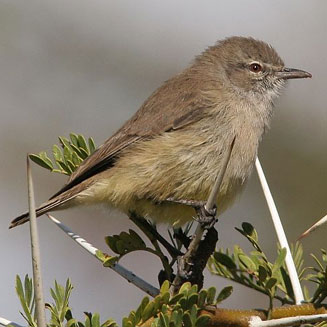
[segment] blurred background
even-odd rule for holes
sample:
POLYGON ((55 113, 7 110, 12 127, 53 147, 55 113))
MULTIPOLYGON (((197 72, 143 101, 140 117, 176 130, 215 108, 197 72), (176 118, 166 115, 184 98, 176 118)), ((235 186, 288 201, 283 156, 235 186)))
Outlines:
MULTIPOLYGON (((0 281, 0 316, 23 323, 14 287, 15 274, 31 274, 31 267, 28 225, 8 231, 9 221, 27 208, 26 177, 26 153, 50 150, 59 135, 67 136, 72 132, 93 136, 98 146, 123 123, 161 83, 187 66, 193 57, 218 40, 233 35, 251 36, 272 43, 288 66, 311 71, 314 79, 291 81, 281 99, 277 101, 271 129, 262 142, 259 154, 290 241, 294 241, 307 227, 327 213, 326 191, 327 141, 326 87, 327 75, 327 2, 323 0, 257 1, 206 0, 202 1, 104 0, 49 0, 35 1, 1 0, 0 5, 0 90, 1 104, 0 135, 0 182, 1 223, 0 232, 0 256, 1 260, 0 281)), ((102 267, 94 258, 86 253, 45 218, 39 220, 42 262, 46 300, 49 300, 49 288, 55 279, 62 284, 69 276, 75 287, 70 304, 78 318, 83 318, 83 311, 99 311, 103 318, 113 317, 120 323, 122 317, 137 307, 144 294, 110 270, 102 267)), ((272 259, 275 255, 276 240, 269 214, 255 172, 240 199, 219 221, 220 247, 231 247, 235 243, 244 245, 243 239, 233 228, 248 220, 257 228, 263 247, 272 259)), ((131 226, 126 217, 117 212, 109 212, 102 209, 88 208, 56 213, 57 217, 100 249, 107 250, 103 237, 125 230, 131 226)), ((34 165, 33 172, 37 202, 42 203, 66 181, 64 177, 50 173, 34 165)), ((136 253, 127 257, 122 263, 155 285, 160 264, 154 256, 136 253)), ((267 307, 267 298, 239 286, 224 306, 239 308, 267 307)), ((303 241, 307 264, 311 264, 308 254, 327 246, 327 226, 303 241)), ((224 287, 226 281, 207 275, 206 286, 224 287)))

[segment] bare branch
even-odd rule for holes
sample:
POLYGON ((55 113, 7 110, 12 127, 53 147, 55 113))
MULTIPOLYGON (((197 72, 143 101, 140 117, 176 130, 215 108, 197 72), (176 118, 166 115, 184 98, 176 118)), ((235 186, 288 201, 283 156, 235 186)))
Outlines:
POLYGON ((7 326, 9 325, 15 327, 23 327, 23 326, 16 323, 12 321, 10 321, 4 318, 0 317, 0 325, 3 326, 7 326))
POLYGON ((289 274, 295 298, 296 304, 301 304, 304 300, 304 298, 300 282, 292 256, 285 232, 282 225, 281 220, 271 193, 266 179, 262 168, 260 162, 257 157, 255 164, 260 182, 265 196, 266 200, 272 219, 280 246, 287 249, 285 250, 287 251, 285 261, 289 274))
POLYGON ((33 277, 33 281, 35 297, 35 302, 36 318, 38 327, 46 327, 45 306, 43 295, 42 277, 41 273, 40 252, 39 240, 36 219, 35 205, 33 183, 31 171, 30 164, 28 156, 27 157, 27 170, 28 192, 29 211, 30 223, 30 229, 31 247, 32 257, 33 277))
POLYGON ((274 319, 263 321, 260 318, 256 316, 252 317, 252 318, 249 323, 249 327, 277 327, 292 326, 296 326, 304 324, 310 324, 319 322, 323 322, 327 321, 327 314, 316 314, 318 315, 299 316, 283 318, 278 319, 274 319))
POLYGON ((229 148, 223 159, 222 167, 218 173, 215 183, 212 189, 206 204, 205 207, 206 210, 209 211, 213 208, 216 203, 217 199, 217 196, 225 174, 231 155, 235 143, 236 135, 233 139, 229 148))
MULTIPOLYGON (((133 284, 140 289, 151 296, 154 297, 159 294, 159 290, 136 275, 119 264, 116 263, 109 267, 129 282, 133 284)), ((98 249, 81 237, 73 232, 71 229, 52 216, 48 214, 49 219, 54 223, 78 244, 84 249, 99 260, 102 261, 95 255, 98 249)))
POLYGON ((305 237, 312 232, 323 225, 327 222, 327 215, 326 215, 308 229, 303 233, 302 233, 298 239, 299 240, 300 240, 305 237))

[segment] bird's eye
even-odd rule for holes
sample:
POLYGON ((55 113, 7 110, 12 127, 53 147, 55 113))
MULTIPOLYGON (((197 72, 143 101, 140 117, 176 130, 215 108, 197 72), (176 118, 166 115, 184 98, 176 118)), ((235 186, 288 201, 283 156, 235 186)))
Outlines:
POLYGON ((253 63, 249 65, 249 68, 251 72, 258 73, 262 71, 262 66, 258 63, 253 63))

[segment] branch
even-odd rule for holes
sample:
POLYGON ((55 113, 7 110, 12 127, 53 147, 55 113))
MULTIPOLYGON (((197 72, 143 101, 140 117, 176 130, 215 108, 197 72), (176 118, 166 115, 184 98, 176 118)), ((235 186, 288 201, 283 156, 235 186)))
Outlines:
POLYGON ((268 206, 276 232, 279 243, 282 248, 286 248, 286 252, 287 250, 285 261, 289 274, 295 298, 296 304, 301 304, 304 300, 304 298, 301 286, 292 255, 290 249, 277 209, 271 193, 259 160, 257 157, 255 163, 258 175, 268 206))
POLYGON ((142 230, 144 234, 148 237, 151 242, 155 240, 161 243, 166 249, 170 255, 171 255, 173 259, 182 254, 181 251, 180 251, 173 246, 161 235, 158 232, 144 217, 139 216, 134 212, 130 212, 128 216, 131 221, 138 227, 142 230))
POLYGON ((266 327, 289 326, 298 326, 298 325, 310 322, 327 321, 327 314, 325 306, 317 306, 311 303, 306 304, 285 306, 281 307, 273 308, 271 312, 271 319, 267 321, 267 313, 262 310, 248 310, 230 309, 210 307, 204 309, 200 311, 200 315, 209 315, 210 319, 208 323, 208 327, 213 327, 217 326, 226 327, 230 326, 237 327, 266 327))
POLYGON ((31 246, 32 258, 33 276, 33 280, 35 299, 35 304, 36 318, 38 327, 46 327, 45 306, 43 295, 42 278, 41 272, 40 255, 40 250, 38 233, 36 219, 35 205, 33 183, 30 165, 29 158, 27 155, 27 171, 28 193, 29 210, 30 224, 30 232, 31 246))
POLYGON ((268 321, 263 321, 258 317, 256 316, 251 318, 251 319, 249 323, 249 327, 274 327, 293 326, 297 325, 308 324, 327 321, 327 314, 317 314, 319 315, 303 316, 289 317, 285 318, 266 320, 268 321))
POLYGON ((212 189, 206 204, 205 207, 206 210, 209 211, 213 209, 215 204, 216 204, 217 198, 223 179, 230 159, 235 142, 236 138, 236 136, 235 136, 232 141, 230 147, 229 147, 227 152, 223 158, 222 168, 221 169, 218 173, 215 183, 212 189))
POLYGON ((11 325, 9 326, 19 327, 23 327, 23 326, 16 323, 12 321, 10 321, 4 318, 0 317, 0 325, 3 326, 7 326, 11 325))
MULTIPOLYGON (((159 294, 159 290, 136 275, 119 264, 116 263, 109 267, 129 282, 133 284, 137 287, 151 296, 154 297, 159 294)), ((78 244, 84 249, 95 257, 102 262, 97 256, 96 253, 98 249, 81 237, 73 232, 71 229, 52 216, 48 214, 49 219, 54 223, 78 244)))
POLYGON ((326 215, 308 229, 303 233, 302 233, 298 239, 299 240, 300 240, 305 237, 309 234, 315 230, 320 227, 327 222, 327 215, 326 215))

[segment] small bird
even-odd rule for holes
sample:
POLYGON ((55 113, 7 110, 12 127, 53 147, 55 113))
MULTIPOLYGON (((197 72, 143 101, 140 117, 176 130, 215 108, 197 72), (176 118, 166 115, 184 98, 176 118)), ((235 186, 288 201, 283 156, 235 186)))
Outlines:
MULTIPOLYGON (((66 185, 36 210, 37 217, 50 211, 81 205, 98 204, 103 203, 127 213, 131 211, 157 222, 164 222, 176 225, 181 225, 192 219, 193 209, 189 206, 166 199, 202 201, 207 200, 224 157, 234 139, 234 147, 217 198, 217 213, 219 214, 230 206, 251 173, 263 133, 268 129, 273 110, 273 101, 280 93, 288 79, 312 77, 310 73, 297 69, 285 68, 283 61, 272 47, 266 43, 249 37, 229 37, 208 48, 193 61, 189 67, 167 81, 150 96, 141 107, 126 123, 89 157, 80 166, 71 176, 66 185)), ((10 228, 20 225, 28 221, 28 213, 24 213, 12 221, 10 228)))

